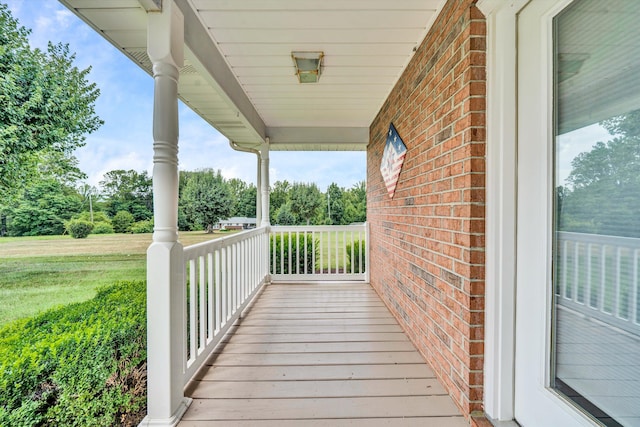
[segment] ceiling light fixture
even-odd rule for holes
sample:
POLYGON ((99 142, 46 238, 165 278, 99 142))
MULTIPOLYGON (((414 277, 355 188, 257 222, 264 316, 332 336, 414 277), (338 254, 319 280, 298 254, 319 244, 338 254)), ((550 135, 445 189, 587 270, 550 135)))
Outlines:
POLYGON ((322 52, 295 52, 294 50, 291 54, 296 70, 296 74, 300 83, 317 83, 319 80, 321 72, 324 53, 322 52))

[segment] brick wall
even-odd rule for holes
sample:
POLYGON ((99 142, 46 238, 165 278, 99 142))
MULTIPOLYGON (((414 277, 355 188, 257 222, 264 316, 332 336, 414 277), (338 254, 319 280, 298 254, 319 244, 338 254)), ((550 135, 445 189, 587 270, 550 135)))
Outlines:
POLYGON ((370 144, 368 148, 367 216, 371 229, 371 283, 401 324, 466 416, 482 409, 484 311, 485 115, 485 19, 471 0, 450 0, 447 4, 370 127, 370 144), (387 131, 392 121, 408 149, 393 200, 388 195, 379 170, 387 131))

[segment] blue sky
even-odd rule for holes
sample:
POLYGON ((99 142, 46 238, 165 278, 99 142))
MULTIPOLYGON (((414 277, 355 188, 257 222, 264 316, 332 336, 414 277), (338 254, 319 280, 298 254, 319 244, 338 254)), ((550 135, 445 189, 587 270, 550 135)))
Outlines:
MULTIPOLYGON (((14 17, 24 26, 32 29, 30 40, 32 47, 46 48, 47 41, 68 43, 72 52, 76 52, 76 65, 80 68, 92 67, 90 78, 102 91, 96 105, 97 114, 106 122, 97 132, 87 136, 86 145, 75 153, 81 168, 88 176, 87 183, 97 185, 105 172, 116 169, 146 170, 151 174, 152 162, 152 123, 153 79, 55 0, 5 0, 14 17)), ((220 169, 226 178, 238 178, 255 183, 256 167, 255 155, 237 152, 229 147, 227 139, 181 103, 180 108, 180 130, 179 157, 181 170, 208 168, 220 169)), ((332 181, 347 189, 366 178, 366 152, 271 152, 270 179, 272 183, 278 180, 317 183, 323 192, 332 181)))

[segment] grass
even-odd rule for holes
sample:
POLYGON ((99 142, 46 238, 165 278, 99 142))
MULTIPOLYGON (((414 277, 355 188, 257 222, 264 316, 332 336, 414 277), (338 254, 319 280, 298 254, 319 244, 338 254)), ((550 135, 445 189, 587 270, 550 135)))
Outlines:
MULTIPOLYGON (((329 260, 332 271, 336 269, 336 263, 338 269, 344 269, 348 266, 349 260, 348 254, 345 253, 346 245, 353 241, 364 240, 364 235, 358 236, 357 233, 353 235, 353 239, 350 233, 336 232, 322 233, 321 252, 322 265, 321 268, 326 270, 329 266, 329 260)), ((358 255, 354 252, 356 256, 358 255)))
MULTIPOLYGON (((330 265, 331 271, 336 272, 336 266, 339 271, 344 270, 349 262, 347 254, 345 254, 346 244, 351 243, 352 238, 350 233, 338 232, 330 232, 316 233, 317 245, 320 259, 316 259, 316 268, 319 268, 327 272, 330 265)), ((353 240, 357 242, 358 238, 364 241, 364 235, 360 236, 354 233, 353 240)), ((311 233, 308 233, 308 239, 311 239, 311 233)))
MULTIPOLYGON (((97 288, 125 280, 146 280, 146 251, 151 241, 151 234, 112 234, 110 235, 91 235, 86 239, 74 239, 68 236, 45 236, 0 238, 0 322, 0 327, 14 320, 32 316, 47 309, 66 304, 88 300, 94 296, 97 288)), ((200 232, 180 232, 180 240, 185 246, 219 237, 219 233, 213 235, 200 232)))

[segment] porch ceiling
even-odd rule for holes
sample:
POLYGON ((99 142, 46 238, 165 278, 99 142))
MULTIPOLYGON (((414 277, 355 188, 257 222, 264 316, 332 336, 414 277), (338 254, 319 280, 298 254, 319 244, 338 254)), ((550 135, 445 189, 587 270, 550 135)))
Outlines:
MULTIPOLYGON (((446 0, 176 0, 185 17, 185 63, 180 72, 179 96, 191 108, 224 135, 239 145, 247 147, 257 146, 268 136, 273 150, 365 150, 368 142, 368 128, 413 54, 413 49, 420 44, 446 0), (291 56, 291 51, 322 51, 325 55, 321 79, 317 84, 298 84, 291 56)), ((59 0, 150 74, 151 64, 146 53, 146 10, 152 10, 160 0, 59 0)))

